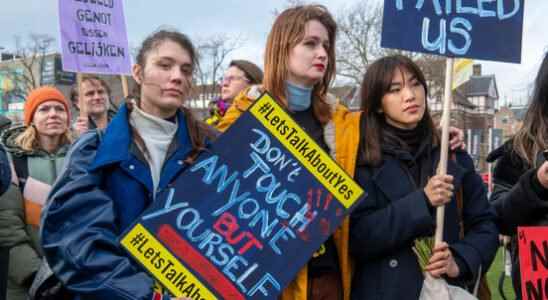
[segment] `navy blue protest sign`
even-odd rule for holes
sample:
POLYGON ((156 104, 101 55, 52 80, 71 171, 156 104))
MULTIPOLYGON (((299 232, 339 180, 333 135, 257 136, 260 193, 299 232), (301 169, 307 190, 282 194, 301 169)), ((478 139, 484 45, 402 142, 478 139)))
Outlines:
POLYGON ((381 46, 386 47, 433 54, 450 57, 460 57, 518 63, 521 61, 521 53, 524 4, 524 0, 405 0, 385 0, 381 46))
POLYGON ((175 296, 196 299, 275 299, 334 231, 364 192, 358 184, 314 142, 268 94, 264 94, 218 140, 178 177, 171 188, 162 193, 121 240, 122 246, 137 260, 165 287, 175 296))

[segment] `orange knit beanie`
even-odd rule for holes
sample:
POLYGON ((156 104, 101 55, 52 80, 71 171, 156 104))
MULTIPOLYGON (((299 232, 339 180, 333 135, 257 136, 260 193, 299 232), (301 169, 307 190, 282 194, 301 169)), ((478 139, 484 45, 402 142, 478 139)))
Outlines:
POLYGON ((63 104, 68 115, 67 120, 68 126, 70 127, 71 118, 70 117, 70 111, 68 103, 65 97, 57 88, 49 86, 44 86, 33 90, 27 97, 24 107, 24 125, 29 126, 33 119, 34 114, 38 106, 43 103, 47 101, 57 101, 63 104))

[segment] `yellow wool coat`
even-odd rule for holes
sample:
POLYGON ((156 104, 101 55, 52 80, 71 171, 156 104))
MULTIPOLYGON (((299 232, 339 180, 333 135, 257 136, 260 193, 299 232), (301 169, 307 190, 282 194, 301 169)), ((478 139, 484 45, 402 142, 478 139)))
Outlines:
MULTIPOLYGON (((359 139, 359 112, 351 112, 337 101, 333 96, 328 95, 327 101, 331 108, 332 115, 331 119, 324 127, 324 138, 326 143, 330 149, 330 154, 350 176, 354 176, 359 139)), ((349 219, 348 217, 343 220, 341 225, 333 234, 335 244, 338 251, 340 270, 344 296, 344 300, 350 300, 351 270, 351 265, 348 248, 349 230, 349 219)), ((224 116, 217 125, 217 129, 224 131, 228 129, 238 118, 261 94, 261 88, 258 86, 253 86, 242 92, 235 98, 233 103, 224 116)), ((306 264, 299 272, 295 278, 282 293, 281 300, 307 300, 308 273, 306 264)))

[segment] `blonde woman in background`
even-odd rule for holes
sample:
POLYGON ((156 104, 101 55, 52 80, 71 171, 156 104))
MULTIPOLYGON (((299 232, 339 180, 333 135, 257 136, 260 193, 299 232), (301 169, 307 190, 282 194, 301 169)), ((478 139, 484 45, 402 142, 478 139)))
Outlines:
POLYGON ((7 151, 13 165, 12 184, 0 201, 0 246, 9 248, 9 264, 7 288, 7 300, 27 299, 27 292, 40 265, 42 254, 38 240, 38 232, 42 207, 45 203, 49 190, 59 174, 72 139, 69 127, 70 118, 69 105, 63 94, 54 87, 41 87, 32 91, 27 97, 24 108, 24 125, 11 128, 5 131, 2 136, 2 142, 7 151))

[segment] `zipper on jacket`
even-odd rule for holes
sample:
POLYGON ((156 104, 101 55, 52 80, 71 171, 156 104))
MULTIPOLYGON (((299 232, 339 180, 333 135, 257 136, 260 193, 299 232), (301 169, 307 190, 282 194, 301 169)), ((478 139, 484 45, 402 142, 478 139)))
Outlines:
POLYGON ((53 178, 52 178, 53 180, 51 184, 56 181, 57 177, 56 161, 55 157, 50 156, 49 158, 51 163, 53 178))

